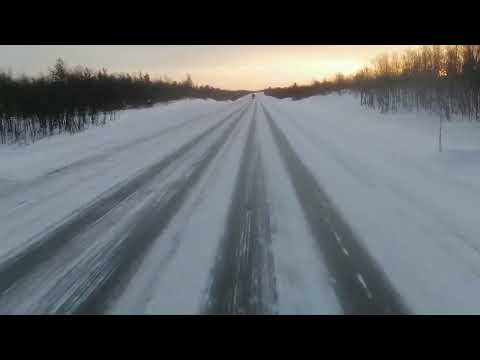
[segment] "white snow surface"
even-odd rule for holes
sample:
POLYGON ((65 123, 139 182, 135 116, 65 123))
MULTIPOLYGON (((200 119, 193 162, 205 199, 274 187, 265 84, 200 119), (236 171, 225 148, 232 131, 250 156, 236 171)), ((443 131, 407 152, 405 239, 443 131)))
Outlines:
POLYGON ((246 113, 240 126, 231 134, 222 150, 217 154, 205 173, 192 190, 190 195, 181 209, 174 217, 165 230, 157 239, 143 262, 139 270, 129 282, 127 290, 116 301, 110 311, 113 314, 197 314, 201 312, 205 302, 215 260, 221 239, 224 233, 228 213, 240 164, 240 158, 246 142, 248 126, 251 120, 252 113, 251 108, 246 113))
POLYGON ((281 159, 263 111, 259 111, 257 121, 257 141, 261 151, 261 156, 265 173, 267 187, 266 191, 270 209, 270 221, 278 302, 278 313, 291 315, 326 314, 341 314, 342 310, 335 295, 332 285, 332 279, 327 270, 317 244, 311 233, 302 211, 301 205, 295 195, 295 191, 286 169, 281 159))
POLYGON ((0 145, 0 186, 4 183, 13 183, 17 181, 25 181, 80 160, 105 152, 115 150, 130 143, 144 140, 161 131, 185 121, 201 118, 227 108, 232 102, 220 102, 212 100, 191 99, 157 104, 150 108, 136 109, 130 109, 117 112, 114 121, 108 121, 103 127, 92 126, 84 131, 71 135, 67 133, 44 138, 32 144, 26 145, 0 145))
MULTIPOLYGON (((352 96, 331 94, 295 101, 258 95, 305 164, 311 171, 355 233, 414 313, 439 314, 480 313, 480 141, 480 124, 463 120, 444 123, 443 152, 438 152, 438 119, 434 114, 410 113, 382 114, 360 106, 359 99, 352 96)), ((247 96, 235 102, 218 102, 211 100, 183 100, 146 109, 124 111, 103 127, 93 127, 81 133, 46 138, 27 146, 0 146, 0 258, 65 219, 87 203, 146 167, 170 154, 250 100, 247 96)), ((155 243, 128 287, 132 296, 121 297, 112 313, 197 313, 201 310, 223 233, 249 125, 248 119, 235 131, 211 164, 182 207, 155 243)), ((279 313, 340 313, 321 254, 312 238, 291 184, 263 116, 259 110, 257 133, 265 173, 272 228, 272 249, 275 265, 279 313)), ((244 117, 251 119, 251 108, 244 117)))
MULTIPOLYGON (((192 193, 164 232, 160 235, 144 260, 138 272, 129 282, 127 290, 114 304, 110 312, 114 314, 197 314, 202 312, 209 299, 208 294, 214 275, 215 263, 220 253, 220 246, 225 230, 229 206, 233 206, 232 197, 239 170, 241 158, 247 139, 247 131, 254 115, 253 106, 247 112, 239 129, 232 134, 225 147, 217 156, 199 183, 192 189, 192 193)), ((278 304, 273 304, 275 314, 338 314, 342 312, 331 285, 331 281, 320 253, 309 231, 292 185, 284 168, 268 128, 262 111, 257 111, 255 117, 257 123, 256 142, 260 148, 267 184, 267 189, 273 226, 272 233, 272 251, 274 259, 274 275, 277 286, 278 304)))
POLYGON ((218 102, 210 100, 184 100, 165 105, 159 105, 146 109, 128 110, 120 114, 118 119, 101 128, 91 128, 82 133, 46 138, 32 145, 21 147, 0 147, 0 257, 21 246, 34 237, 64 221, 79 209, 111 188, 134 175, 139 171, 173 153, 182 146, 244 104, 244 100, 240 99, 236 102, 218 102))
POLYGON ((423 112, 384 114, 359 106, 359 99, 351 95, 333 95, 317 96, 298 101, 262 97, 273 117, 302 159, 351 226, 362 243, 380 265, 413 312, 427 314, 480 313, 480 270, 480 124, 463 120, 444 123, 443 152, 438 152, 439 117, 423 112))

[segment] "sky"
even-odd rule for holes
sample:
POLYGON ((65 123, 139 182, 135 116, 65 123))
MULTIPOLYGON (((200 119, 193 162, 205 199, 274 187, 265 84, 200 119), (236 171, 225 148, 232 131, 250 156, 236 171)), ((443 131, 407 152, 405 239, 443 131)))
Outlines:
POLYGON ((107 68, 110 72, 148 72, 153 79, 166 76, 173 80, 183 81, 189 73, 196 85, 209 85, 226 89, 262 90, 268 87, 287 86, 296 82, 300 84, 310 83, 314 80, 321 80, 338 72, 351 73, 370 63, 377 56, 386 52, 398 52, 413 46, 405 45, 281 45, 198 45, 194 46, 182 45, 60 45, 0 45, 0 70, 11 70, 14 75, 24 74, 32 76, 47 72, 49 67, 53 65, 58 57, 62 57, 69 66, 83 65, 95 69, 107 68))

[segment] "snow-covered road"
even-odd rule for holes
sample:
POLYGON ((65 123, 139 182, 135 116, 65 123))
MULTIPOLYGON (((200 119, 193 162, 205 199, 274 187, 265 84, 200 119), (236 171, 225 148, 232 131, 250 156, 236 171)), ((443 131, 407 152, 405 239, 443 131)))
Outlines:
MULTIPOLYGON (((375 120, 361 123, 343 122, 352 100, 349 96, 317 97, 298 103, 270 98, 260 94, 254 99, 246 97, 234 102, 187 100, 164 106, 122 112, 119 119, 101 128, 92 128, 81 134, 45 139, 28 147, 0 148, 0 313, 17 314, 45 313, 174 314, 315 314, 369 313, 378 314, 480 312, 480 307, 472 296, 480 291, 480 282, 467 273, 480 274, 478 253, 465 247, 480 248, 477 213, 457 215, 449 208, 463 201, 465 214, 479 204, 480 183, 472 178, 472 172, 464 164, 456 177, 448 176, 438 182, 455 150, 440 158, 434 152, 414 151, 406 145, 429 137, 428 123, 422 128, 396 122, 384 124, 375 120), (407 149, 400 148, 389 138, 394 130, 407 149), (369 137, 372 143, 354 142, 353 134, 369 137), (452 231, 462 237, 456 242, 449 238, 452 231), (328 99, 333 105, 330 111, 322 110, 328 99), (443 189, 456 190, 456 194, 441 194, 443 189), (312 122, 317 115, 328 119, 312 122), (414 185, 431 190, 412 189, 414 185)), ((361 117, 368 111, 357 106, 361 117)))

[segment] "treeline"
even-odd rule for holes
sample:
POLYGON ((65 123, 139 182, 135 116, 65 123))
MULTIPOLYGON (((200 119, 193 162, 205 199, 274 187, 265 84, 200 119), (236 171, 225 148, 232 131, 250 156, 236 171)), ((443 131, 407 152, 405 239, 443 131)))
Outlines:
POLYGON ((292 86, 287 88, 267 89, 264 93, 278 97, 290 97, 298 99, 313 95, 339 91, 350 90, 359 96, 362 105, 378 109, 383 112, 394 111, 401 109, 431 111, 439 114, 449 120, 452 115, 458 115, 472 119, 480 120, 480 45, 451 45, 449 46, 425 46, 408 50, 399 54, 387 54, 380 56, 373 61, 371 66, 367 66, 353 75, 347 76, 338 73, 334 79, 318 82, 305 86, 292 86))
POLYGON ((333 92, 343 93, 343 91, 352 87, 352 79, 341 74, 337 74, 333 80, 314 81, 308 85, 298 85, 295 83, 289 87, 282 87, 272 88, 270 87, 263 92, 267 95, 279 98, 292 98, 293 100, 297 100, 316 95, 324 95, 333 92))
POLYGON ((189 75, 185 81, 179 82, 167 80, 151 80, 149 74, 113 74, 104 69, 97 71, 84 67, 68 68, 62 59, 58 59, 47 75, 14 78, 11 74, 0 72, 0 143, 11 143, 35 141, 36 139, 66 131, 72 133, 82 130, 91 125, 104 124, 106 120, 114 117, 115 111, 129 107, 150 106, 157 102, 175 100, 185 98, 210 98, 218 100, 233 100, 245 95, 248 91, 231 91, 205 86, 195 86, 189 75))

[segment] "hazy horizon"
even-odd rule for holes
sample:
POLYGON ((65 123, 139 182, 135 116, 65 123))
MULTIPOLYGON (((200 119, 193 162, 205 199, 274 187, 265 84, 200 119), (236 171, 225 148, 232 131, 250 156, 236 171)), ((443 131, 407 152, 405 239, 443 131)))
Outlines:
POLYGON ((162 78, 166 76, 172 80, 183 81, 188 73, 196 85, 209 85, 225 89, 238 90, 261 90, 270 87, 288 86, 296 82, 300 84, 310 83, 314 80, 320 80, 340 72, 346 74, 352 73, 371 62, 377 56, 383 53, 400 51, 413 45, 270 45, 195 45, 191 46, 157 45, 142 46, 131 45, 3 45, 0 48, 0 70, 6 71, 11 70, 15 76, 24 74, 32 76, 47 72, 57 58, 62 57, 68 66, 74 67, 79 65, 97 69, 106 68, 110 72, 148 72, 152 78, 162 78))

